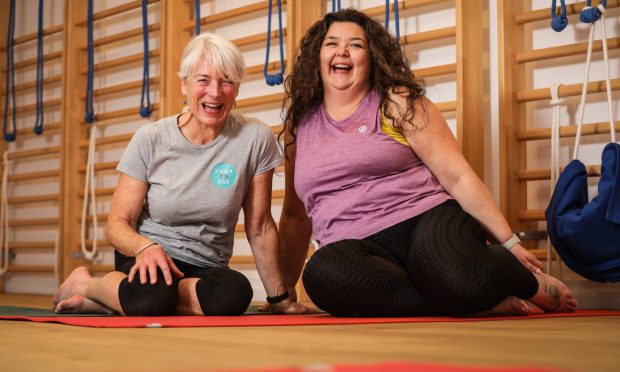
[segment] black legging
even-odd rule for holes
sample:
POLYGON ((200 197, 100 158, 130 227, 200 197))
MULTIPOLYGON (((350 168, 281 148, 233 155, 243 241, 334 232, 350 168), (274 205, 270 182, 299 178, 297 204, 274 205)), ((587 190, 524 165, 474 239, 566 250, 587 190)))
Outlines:
MULTIPOLYGON (((185 274, 183 278, 199 278, 196 287, 196 292, 202 311, 204 315, 239 315, 244 313, 252 299, 253 293, 250 283, 244 275, 228 268, 203 268, 177 260, 173 260, 177 267, 185 274)), ((174 314, 178 301, 178 280, 173 274, 173 284, 168 286, 165 282, 162 272, 158 268, 158 281, 152 286, 148 280, 146 284, 140 284, 139 276, 130 283, 126 277, 119 286, 119 300, 124 313, 128 315, 153 316, 174 314)), ((135 257, 126 257, 115 250, 115 269, 128 275, 135 262, 135 257)))
POLYGON ((343 240, 329 244, 316 251, 305 267, 302 278, 306 291, 316 306, 336 316, 388 316, 463 315, 489 310, 511 295, 521 298, 530 298, 538 291, 538 282, 532 273, 511 253, 500 245, 487 245, 484 231, 478 223, 455 202, 451 200, 417 216, 361 240, 343 240))

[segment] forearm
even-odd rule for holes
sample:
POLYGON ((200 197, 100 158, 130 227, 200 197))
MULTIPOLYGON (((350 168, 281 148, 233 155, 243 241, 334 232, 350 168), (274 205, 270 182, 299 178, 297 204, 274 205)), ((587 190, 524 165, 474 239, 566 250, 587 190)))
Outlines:
POLYGON ((251 232, 247 231, 248 240, 250 244, 258 273, 268 296, 276 296, 286 292, 287 287, 280 269, 279 264, 278 236, 275 222, 271 221, 261 231, 251 232))
POLYGON ((459 178, 448 191, 459 203, 464 210, 476 219, 491 236, 496 242, 502 243, 509 239, 513 233, 506 219, 497 206, 489 190, 475 174, 470 175, 464 175, 459 178))
POLYGON ((108 241, 112 246, 122 254, 126 256, 135 256, 139 249, 153 241, 138 233, 135 228, 125 221, 117 221, 113 220, 107 222, 105 229, 105 234, 108 241))
POLYGON ((280 231, 280 264, 284 278, 289 288, 291 288, 295 286, 300 276, 306 261, 311 235, 311 224, 308 218, 298 218, 287 216, 283 214, 280 220, 279 233, 280 231))

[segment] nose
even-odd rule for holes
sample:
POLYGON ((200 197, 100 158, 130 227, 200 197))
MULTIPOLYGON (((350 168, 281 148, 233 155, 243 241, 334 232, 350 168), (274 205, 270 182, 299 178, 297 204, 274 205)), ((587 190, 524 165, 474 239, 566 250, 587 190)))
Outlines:
POLYGON ((221 84, 219 80, 220 79, 212 79, 208 85, 207 88, 207 92, 210 96, 215 97, 219 96, 221 93, 221 84))
POLYGON ((337 53, 335 53, 339 56, 347 56, 348 54, 348 49, 347 45, 340 45, 338 48, 337 53))

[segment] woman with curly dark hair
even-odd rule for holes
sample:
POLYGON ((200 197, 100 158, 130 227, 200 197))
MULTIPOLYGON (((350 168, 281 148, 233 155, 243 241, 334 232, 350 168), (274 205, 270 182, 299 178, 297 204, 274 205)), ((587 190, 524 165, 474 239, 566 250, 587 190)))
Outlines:
POLYGON ((460 315, 529 314, 530 308, 525 299, 546 311, 561 312, 575 310, 577 304, 567 287, 560 281, 541 272, 541 263, 523 247, 496 206, 490 193, 465 160, 453 135, 437 107, 425 97, 424 85, 413 77, 408 61, 397 41, 375 20, 356 10, 348 9, 328 14, 310 28, 301 42, 291 76, 287 76, 284 126, 286 189, 280 227, 282 266, 291 293, 301 272, 311 233, 321 246, 306 264, 302 279, 309 296, 318 307, 336 316, 404 316, 441 314, 460 315))

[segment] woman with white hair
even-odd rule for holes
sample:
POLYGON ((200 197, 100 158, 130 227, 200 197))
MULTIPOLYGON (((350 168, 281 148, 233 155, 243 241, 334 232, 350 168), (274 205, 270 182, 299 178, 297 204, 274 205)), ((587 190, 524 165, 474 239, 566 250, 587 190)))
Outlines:
POLYGON ((58 289, 53 299, 55 311, 59 313, 114 312, 124 315, 237 315, 245 312, 253 296, 251 285, 245 276, 229 268, 228 263, 233 251, 234 231, 242 207, 245 229, 273 313, 303 313, 311 310, 288 298, 287 288, 278 266, 278 234, 270 209, 273 169, 280 164, 281 156, 270 128, 258 120, 231 113, 244 74, 245 66, 241 53, 232 43, 214 34, 204 33, 191 40, 184 50, 179 74, 187 108, 183 113, 162 119, 139 129, 130 142, 117 168, 120 173, 106 227, 106 237, 115 249, 115 271, 100 278, 93 277, 85 266, 75 269, 58 289))

